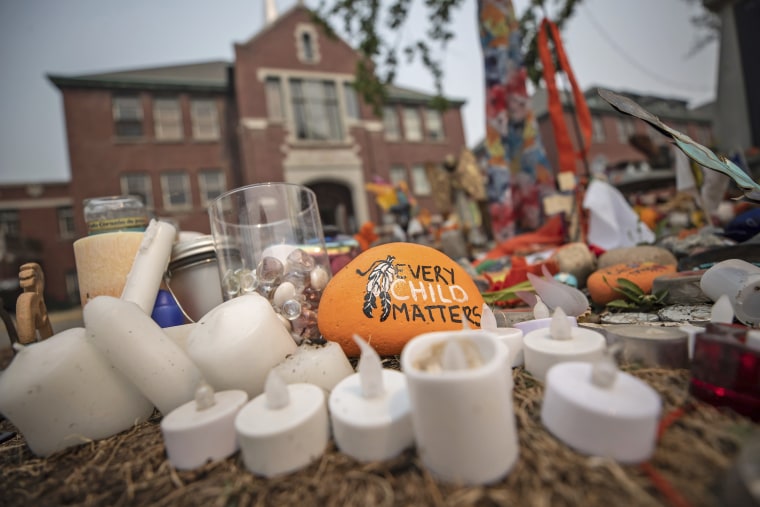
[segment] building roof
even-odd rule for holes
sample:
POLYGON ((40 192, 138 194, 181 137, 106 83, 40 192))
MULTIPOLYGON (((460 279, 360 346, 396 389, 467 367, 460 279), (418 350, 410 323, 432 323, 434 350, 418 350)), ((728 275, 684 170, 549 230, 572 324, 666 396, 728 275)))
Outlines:
MULTIPOLYGON (((641 94, 633 92, 612 90, 619 94, 631 99, 650 112, 663 120, 680 121, 712 122, 712 108, 709 103, 696 108, 689 108, 686 100, 679 98, 665 97, 647 94, 641 94)), ((599 87, 591 87, 584 92, 590 112, 622 114, 614 110, 598 93, 599 87)), ((537 118, 548 114, 547 101, 547 92, 545 88, 538 88, 532 98, 533 108, 537 118)), ((571 105, 571 94, 565 90, 560 90, 560 96, 563 104, 571 105)))

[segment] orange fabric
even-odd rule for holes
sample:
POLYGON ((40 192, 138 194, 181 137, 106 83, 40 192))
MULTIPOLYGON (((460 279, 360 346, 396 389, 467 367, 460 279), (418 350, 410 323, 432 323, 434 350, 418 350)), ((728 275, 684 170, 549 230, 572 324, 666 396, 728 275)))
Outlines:
POLYGON ((592 128, 591 115, 583 93, 578 85, 568 59, 556 24, 544 18, 538 34, 538 53, 542 63, 544 80, 547 86, 548 98, 548 108, 557 146, 559 159, 559 171, 576 173, 576 161, 579 156, 584 156, 590 144, 592 128), (547 32, 551 34, 560 69, 564 71, 570 82, 575 105, 574 112, 577 118, 582 138, 582 145, 579 153, 575 153, 564 118, 563 109, 555 79, 555 69, 548 43, 547 32))
POLYGON ((565 230, 564 223, 560 215, 555 215, 550 218, 542 227, 533 232, 521 234, 513 237, 498 244, 485 255, 485 259, 495 259, 510 255, 520 250, 537 249, 562 245, 565 241, 565 230))

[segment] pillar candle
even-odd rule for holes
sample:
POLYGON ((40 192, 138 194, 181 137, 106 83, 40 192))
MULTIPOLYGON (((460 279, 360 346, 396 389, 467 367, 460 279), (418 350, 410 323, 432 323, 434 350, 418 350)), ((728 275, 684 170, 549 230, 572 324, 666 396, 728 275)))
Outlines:
POLYGON ((190 359, 175 342, 165 335, 158 325, 134 303, 106 296, 99 296, 91 301, 84 309, 83 315, 88 338, 103 355, 121 372, 165 415, 181 405, 193 399, 196 387, 200 379, 200 372, 190 359))
POLYGON ((495 315, 488 305, 483 305, 481 315, 481 329, 492 333, 496 335, 500 341, 506 345, 509 351, 509 357, 508 362, 513 367, 524 365, 523 340, 523 331, 514 327, 498 327, 495 315))
POLYGON ((328 342, 323 344, 302 343, 293 353, 289 355, 278 365, 274 368, 283 380, 288 384, 297 383, 308 383, 316 385, 329 392, 342 380, 355 372, 341 346, 335 342, 328 342))
POLYGON ((329 406, 334 438, 340 451, 362 462, 385 460, 396 456, 414 443, 414 439, 406 379, 403 373, 383 368, 377 352, 360 337, 354 336, 355 341, 360 348, 361 352, 357 373, 343 379, 330 393, 329 406))
POLYGON ((422 463, 437 477, 448 482, 468 484, 484 484, 496 482, 508 474, 518 457, 518 444, 512 400, 511 370, 507 364, 507 348, 493 336, 478 330, 465 330, 457 332, 433 332, 419 335, 407 343, 401 354, 401 367, 407 379, 415 439, 422 463))
POLYGON ((161 221, 151 220, 145 232, 132 266, 128 274, 121 298, 136 304, 149 316, 152 312, 161 282, 171 257, 172 245, 176 236, 176 229, 171 224, 161 221))
POLYGON ((317 459, 323 454, 329 439, 329 419, 323 389, 310 384, 294 384, 288 385, 274 372, 270 372, 267 378, 265 392, 253 399, 241 409, 235 420, 235 425, 245 466, 252 473, 266 477, 278 476, 304 468, 317 459))
POLYGON ((11 364, 0 377, 0 412, 20 430, 33 453, 39 456, 47 456, 63 448, 114 435, 149 417, 153 410, 153 404, 145 398, 131 382, 109 364, 87 340, 85 328, 71 328, 42 341, 18 348, 18 352, 11 364))
POLYGON ((281 322, 267 299, 256 293, 239 296, 226 301, 203 316, 187 339, 187 352, 200 369, 206 381, 216 390, 243 389, 252 398, 262 393, 266 377, 270 370, 284 360, 288 354, 295 352, 297 346, 281 322))

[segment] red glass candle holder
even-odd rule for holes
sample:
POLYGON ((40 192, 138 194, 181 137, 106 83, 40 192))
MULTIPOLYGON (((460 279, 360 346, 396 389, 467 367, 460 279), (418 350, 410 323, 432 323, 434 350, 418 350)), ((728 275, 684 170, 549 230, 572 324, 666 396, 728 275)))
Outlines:
POLYGON ((691 369, 690 392, 696 397, 715 406, 727 406, 739 413, 760 422, 760 346, 747 344, 749 329, 743 326, 727 324, 711 324, 707 325, 705 331, 696 335, 694 353, 691 369))

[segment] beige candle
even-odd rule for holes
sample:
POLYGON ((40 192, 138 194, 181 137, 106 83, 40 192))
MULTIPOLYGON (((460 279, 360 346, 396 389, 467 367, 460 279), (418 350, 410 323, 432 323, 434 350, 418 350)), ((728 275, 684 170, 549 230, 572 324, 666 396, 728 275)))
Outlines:
POLYGON ((87 302, 100 295, 106 295, 114 297, 120 297, 124 288, 127 276, 132 266, 144 235, 144 232, 115 232, 83 237, 74 243, 74 250, 80 294, 81 305, 84 307, 87 302))

